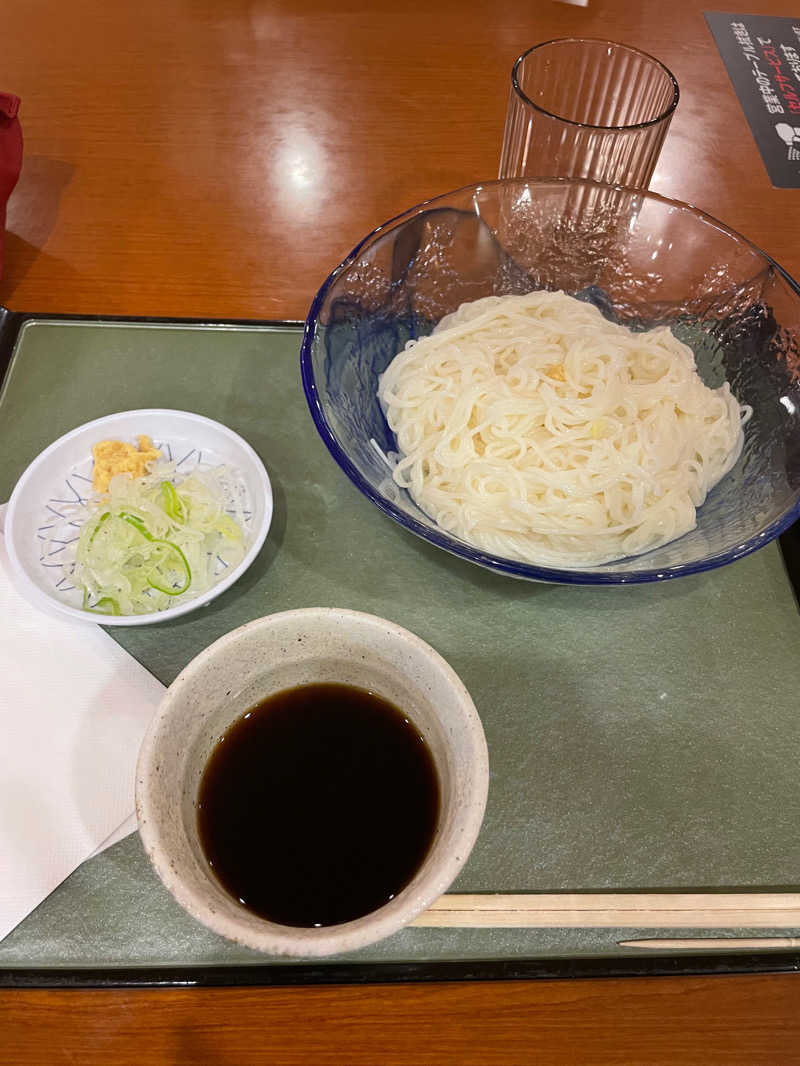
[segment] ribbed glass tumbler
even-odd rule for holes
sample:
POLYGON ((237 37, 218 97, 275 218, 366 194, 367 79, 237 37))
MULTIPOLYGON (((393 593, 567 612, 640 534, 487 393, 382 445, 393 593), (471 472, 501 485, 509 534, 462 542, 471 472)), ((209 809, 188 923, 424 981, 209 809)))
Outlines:
POLYGON ((607 41, 587 39, 558 39, 534 46, 519 57, 512 70, 512 83, 498 177, 576 177, 639 188, 648 186, 679 97, 678 81, 661 62, 635 48, 607 41))

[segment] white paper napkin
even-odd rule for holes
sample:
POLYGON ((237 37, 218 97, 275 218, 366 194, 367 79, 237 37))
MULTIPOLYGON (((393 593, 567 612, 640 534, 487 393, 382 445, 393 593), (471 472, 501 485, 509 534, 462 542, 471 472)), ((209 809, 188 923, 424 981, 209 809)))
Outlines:
POLYGON ((162 684, 96 625, 65 622, 31 607, 12 584, 4 539, 0 533, 0 810, 0 940, 4 937, 85 859, 135 829, 134 784, 136 758, 147 724, 164 691, 162 684))

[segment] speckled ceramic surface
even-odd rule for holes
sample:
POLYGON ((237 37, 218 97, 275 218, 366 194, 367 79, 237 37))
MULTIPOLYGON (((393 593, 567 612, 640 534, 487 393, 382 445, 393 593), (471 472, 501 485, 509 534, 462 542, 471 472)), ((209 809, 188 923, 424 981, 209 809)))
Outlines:
POLYGON ((429 645, 395 624, 357 611, 312 608, 280 613, 248 623, 217 641, 195 658, 169 688, 142 745, 137 771, 137 812, 143 844, 159 876, 181 905, 209 928, 245 946, 278 955, 319 956, 353 950, 382 939, 406 925, 451 885, 473 847, 482 821, 488 789, 488 757, 482 726, 469 694, 453 670, 429 645), (439 771, 442 799, 440 820, 431 850, 416 876, 394 900, 359 920, 321 929, 293 928, 271 923, 252 914, 230 897, 212 876, 201 849, 197 833, 196 798, 203 771, 217 740, 235 720, 273 692, 311 682, 339 682, 373 690, 405 710, 426 738, 439 771))

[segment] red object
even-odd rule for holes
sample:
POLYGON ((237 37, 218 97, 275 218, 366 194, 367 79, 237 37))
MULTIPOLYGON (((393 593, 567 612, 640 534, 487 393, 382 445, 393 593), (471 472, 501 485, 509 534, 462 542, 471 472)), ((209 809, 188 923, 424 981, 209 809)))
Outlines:
POLYGON ((2 276, 3 254, 3 239, 5 228, 7 201, 17 182, 21 168, 23 144, 21 126, 17 116, 20 102, 19 98, 9 93, 0 93, 0 276, 2 276))

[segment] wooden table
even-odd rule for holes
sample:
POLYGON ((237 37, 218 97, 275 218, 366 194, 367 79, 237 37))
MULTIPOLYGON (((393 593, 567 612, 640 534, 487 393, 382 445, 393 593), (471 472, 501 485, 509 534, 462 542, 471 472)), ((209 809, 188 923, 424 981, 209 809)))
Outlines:
MULTIPOLYGON (((405 4, 303 0, 71 0, 4 0, 0 38, 0 88, 20 94, 26 143, 23 175, 9 207, 5 278, 0 282, 0 302, 20 310, 147 315, 302 319, 325 275, 368 229, 426 197, 496 174, 510 68, 523 48, 553 36, 583 35, 622 40, 659 56, 678 77, 682 98, 651 187, 709 210, 768 251, 795 276, 800 275, 800 192, 772 188, 697 3, 685 0, 575 4, 511 0, 406 0, 405 4)), ((3 1062, 424 1063, 800 1063, 800 980, 782 976, 252 990, 14 991, 0 998, 0 1041, 3 1062)), ((798 15, 788 0, 747 0, 747 11, 798 15)))

